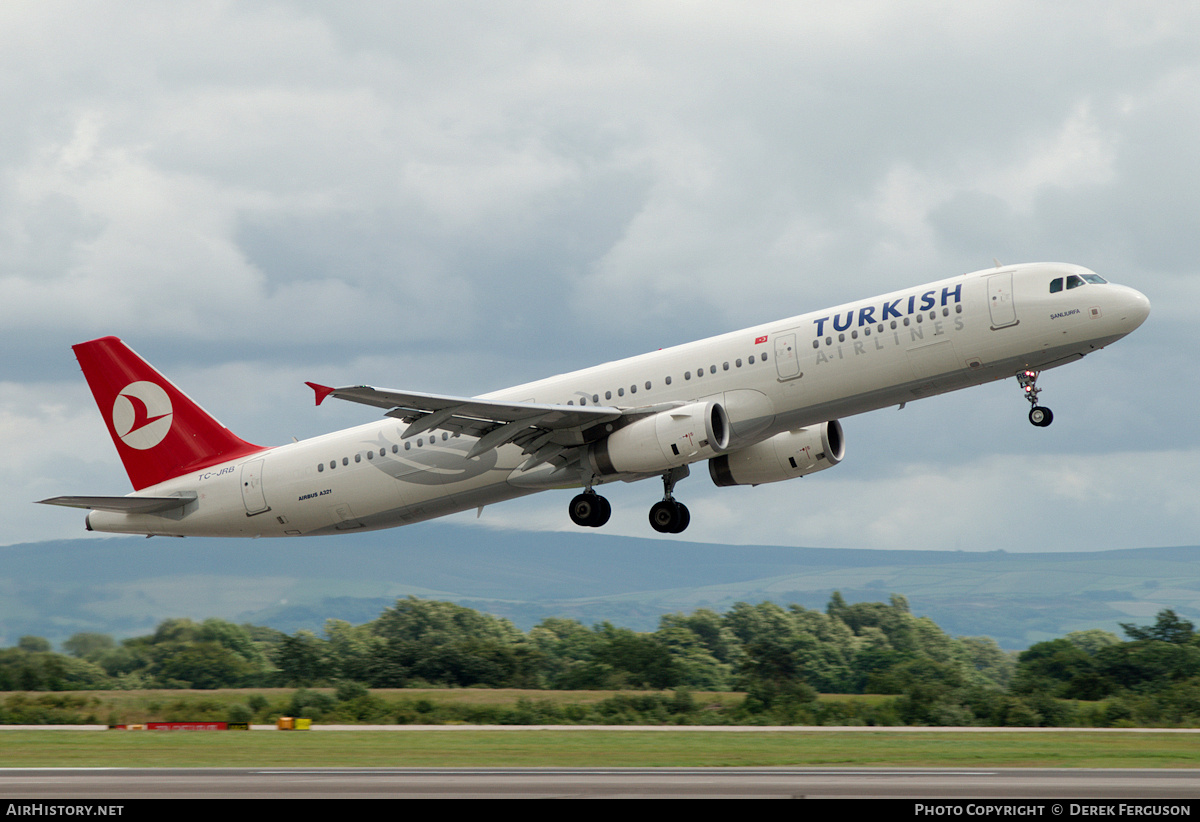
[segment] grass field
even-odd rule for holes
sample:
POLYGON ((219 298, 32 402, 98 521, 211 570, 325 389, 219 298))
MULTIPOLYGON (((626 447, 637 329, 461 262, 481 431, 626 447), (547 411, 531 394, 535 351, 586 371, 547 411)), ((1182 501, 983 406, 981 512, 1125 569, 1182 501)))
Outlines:
POLYGON ((325 767, 481 766, 506 767, 824 766, 1082 767, 1095 768, 1200 768, 1200 745, 1194 735, 1161 733, 1041 733, 1037 734, 971 733, 700 731, 691 732, 586 730, 347 732, 238 732, 60 731, 0 730, 0 767, 325 767))
MULTIPOLYGON (((1200 768, 1200 740, 1195 735, 1147 732, 944 733, 864 730, 785 732, 742 729, 732 732, 704 731, 508 730, 280 732, 266 731, 197 732, 0 730, 0 767, 308 767, 491 766, 496 767, 821 766, 1097 767, 1200 768)), ((248 702, 255 695, 269 704, 254 721, 265 722, 292 697, 292 689, 219 690, 215 691, 123 691, 8 694, 4 701, 64 701, 63 712, 76 718, 62 721, 101 723, 224 720, 231 705, 248 702)), ((472 689, 372 690, 372 696, 394 705, 420 700, 439 706, 507 706, 525 699, 566 704, 599 703, 619 692, 541 691, 472 689)), ((713 709, 738 703, 743 694, 695 693, 698 702, 713 709)), ((873 702, 888 697, 835 695, 822 698, 873 702)))

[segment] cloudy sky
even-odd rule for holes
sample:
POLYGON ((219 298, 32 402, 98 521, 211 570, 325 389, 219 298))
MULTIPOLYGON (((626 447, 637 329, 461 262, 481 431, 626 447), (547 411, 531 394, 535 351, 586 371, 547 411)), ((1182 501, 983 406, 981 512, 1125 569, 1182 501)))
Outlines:
MULTIPOLYGON (((844 420, 849 456, 833 471, 760 488, 715 489, 702 469, 676 489, 693 513, 688 540, 877 548, 1076 550, 1200 543, 1197 343, 1185 326, 1200 300, 1200 6, 1189 2, 776 2, 255 2, 103 3, 6 0, 0 16, 0 545, 82 535, 82 512, 31 505, 31 500, 64 493, 126 493, 130 487, 68 346, 104 334, 120 335, 244 438, 269 446, 374 419, 373 409, 335 402, 315 409, 304 379, 470 395, 991 265, 1034 260, 1074 261, 1147 293, 1154 307, 1148 323, 1122 343, 1040 380, 1056 424, 1036 430, 1014 380, 844 420)), ((479 528, 570 529, 564 491, 485 509, 479 528)), ((655 480, 609 490, 615 511, 607 531, 652 536, 645 513, 662 489, 655 480)))

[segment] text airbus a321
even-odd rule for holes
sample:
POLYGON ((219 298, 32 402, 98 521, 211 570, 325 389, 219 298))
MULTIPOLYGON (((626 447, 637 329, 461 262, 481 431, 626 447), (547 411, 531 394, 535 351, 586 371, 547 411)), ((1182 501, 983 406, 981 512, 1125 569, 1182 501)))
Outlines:
POLYGON ((91 531, 174 536, 274 537, 331 534, 404 525, 500 502, 542 490, 576 488, 568 514, 580 526, 600 527, 609 519, 611 504, 594 489, 608 482, 662 478, 663 496, 649 510, 650 525, 661 533, 681 533, 691 520, 688 508, 674 498, 675 485, 703 460, 717 486, 754 485, 800 477, 838 464, 846 452, 840 418, 1014 376, 1030 406, 1030 422, 1049 426, 1053 415, 1039 400, 1038 373, 1079 359, 1124 337, 1144 322, 1151 306, 1145 296, 1076 265, 1039 263, 986 269, 470 398, 359 386, 335 388, 311 383, 318 405, 331 396, 384 409, 383 419, 339 432, 271 448, 252 445, 233 434, 114 336, 73 346, 135 491, 127 496, 77 496, 48 498, 44 503, 89 509, 85 524, 91 531))

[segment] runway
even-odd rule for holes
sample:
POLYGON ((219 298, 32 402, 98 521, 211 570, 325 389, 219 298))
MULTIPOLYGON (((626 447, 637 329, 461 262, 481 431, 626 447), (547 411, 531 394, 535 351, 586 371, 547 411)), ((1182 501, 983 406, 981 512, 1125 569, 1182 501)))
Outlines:
POLYGON ((1200 796, 1200 771, 1166 769, 812 768, 288 768, 0 769, 0 798, 37 800, 238 799, 462 798, 794 798, 798 799, 877 798, 925 800, 1046 800, 1041 816, 1072 815, 1069 803, 1099 804, 1100 800, 1160 800, 1165 809, 1176 799, 1189 808, 1191 800, 1200 796))

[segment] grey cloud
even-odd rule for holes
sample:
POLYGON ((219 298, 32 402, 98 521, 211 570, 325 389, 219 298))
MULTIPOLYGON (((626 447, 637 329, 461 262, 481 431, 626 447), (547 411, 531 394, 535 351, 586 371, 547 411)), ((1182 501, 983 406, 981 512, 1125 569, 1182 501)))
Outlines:
MULTIPOLYGON (((45 381, 81 386, 68 344, 109 332, 125 337, 247 437, 268 443, 364 420, 360 410, 312 410, 298 379, 320 379, 472 394, 972 269, 1038 258, 1080 262, 1149 293, 1156 307, 1148 324, 1126 342, 1043 378, 1060 418, 1049 431, 1030 431, 1014 385, 981 388, 848 422, 852 453, 844 466, 791 487, 731 497, 696 489, 721 538, 736 534, 739 504, 754 506, 764 539, 853 544, 853 522, 910 480, 902 469, 920 447, 919 487, 942 465, 983 496, 1026 502, 1008 483, 1062 481, 1051 462, 1067 455, 1084 480, 1138 482, 1167 496, 1180 475, 1174 449, 1194 449, 1196 389, 1190 381, 1188 308, 1200 297, 1195 262, 1198 14, 1191 7, 1112 3, 1102 9, 1040 4, 793 3, 742 8, 721 3, 509 4, 282 3, 94 6, 49 2, 0 9, 0 104, 0 329, 6 385, 17 407, 45 381), (1128 470, 1088 455, 1142 451, 1146 464, 1128 470), (828 511, 797 522, 785 513, 798 506, 828 511)), ((50 449, 54 426, 32 427, 28 439, 56 459, 10 467, 7 484, 82 492, 70 478, 124 482, 107 441, 86 454, 50 449)), ((78 523, 40 513, 12 519, 7 542, 76 532, 78 523)), ((1148 542, 1186 542, 1188 520, 1170 515, 1145 524, 1148 542)), ((1039 506, 1031 513, 1066 533, 1087 511, 1039 506)), ((622 490, 643 526, 646 483, 622 490)), ((513 509, 562 504, 553 494, 513 509)))

